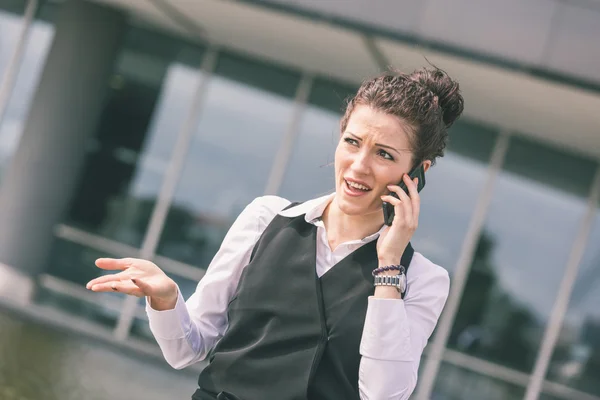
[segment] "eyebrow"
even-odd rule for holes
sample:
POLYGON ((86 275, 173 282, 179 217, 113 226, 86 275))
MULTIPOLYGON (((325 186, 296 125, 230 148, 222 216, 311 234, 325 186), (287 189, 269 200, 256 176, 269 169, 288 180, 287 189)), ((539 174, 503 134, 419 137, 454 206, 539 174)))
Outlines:
MULTIPOLYGON (((374 143, 378 146, 383 148, 390 149, 395 151, 399 154, 401 154, 401 151, 391 146, 378 143, 374 143)), ((347 131, 346 133, 352 136, 356 139, 360 141, 364 140, 360 137, 352 133, 347 131)))

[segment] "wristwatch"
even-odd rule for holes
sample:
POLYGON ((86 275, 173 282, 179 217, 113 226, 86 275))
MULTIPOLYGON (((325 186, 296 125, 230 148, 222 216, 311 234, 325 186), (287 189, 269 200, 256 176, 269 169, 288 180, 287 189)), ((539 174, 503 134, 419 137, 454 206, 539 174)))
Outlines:
POLYGON ((393 275, 376 275, 374 278, 374 286, 392 286, 396 288, 400 294, 405 294, 407 284, 406 279, 406 275, 403 273, 393 275))

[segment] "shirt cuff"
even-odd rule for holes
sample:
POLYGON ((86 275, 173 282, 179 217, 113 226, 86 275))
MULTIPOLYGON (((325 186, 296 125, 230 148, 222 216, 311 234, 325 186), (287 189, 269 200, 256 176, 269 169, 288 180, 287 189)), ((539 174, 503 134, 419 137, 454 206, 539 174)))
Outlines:
POLYGON ((389 299, 377 298, 370 296, 368 300, 368 305, 360 348, 360 355, 374 359, 392 361, 413 361, 413 356, 411 350, 411 343, 409 322, 406 313, 404 301, 400 299, 389 299))
POLYGON ((189 313, 187 309, 186 304, 178 287, 178 296, 174 309, 159 311, 152 308, 150 304, 149 297, 146 297, 146 311, 149 321, 149 325, 152 332, 155 337, 169 340, 185 338, 190 330, 191 324, 189 313))

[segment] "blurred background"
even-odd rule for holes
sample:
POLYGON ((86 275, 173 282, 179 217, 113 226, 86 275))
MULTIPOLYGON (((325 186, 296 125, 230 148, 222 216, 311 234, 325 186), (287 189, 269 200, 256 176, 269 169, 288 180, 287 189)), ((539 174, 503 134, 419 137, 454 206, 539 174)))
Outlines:
POLYGON ((225 0, 0 0, 0 399, 158 399, 191 397, 201 365, 176 372, 166 365, 148 329, 143 300, 111 293, 95 294, 85 290, 84 284, 102 272, 94 267, 96 257, 140 257, 153 260, 178 282, 185 297, 191 295, 234 218, 254 197, 270 193, 302 201, 334 190, 332 158, 344 101, 363 80, 392 65, 407 72, 432 62, 459 80, 467 103, 464 116, 451 130, 448 152, 429 173, 414 248, 450 272, 452 290, 442 317, 422 359, 418 387, 413 399, 600 399, 600 119, 600 0, 225 0))

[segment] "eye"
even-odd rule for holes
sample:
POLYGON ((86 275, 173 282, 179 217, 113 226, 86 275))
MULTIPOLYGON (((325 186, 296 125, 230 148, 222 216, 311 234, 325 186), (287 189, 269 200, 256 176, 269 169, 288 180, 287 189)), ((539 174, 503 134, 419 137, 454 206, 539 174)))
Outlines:
POLYGON ((383 150, 380 150, 376 153, 386 159, 391 160, 393 161, 394 159, 389 153, 383 150))
POLYGON ((348 137, 344 139, 345 142, 351 145, 356 146, 358 145, 358 141, 354 139, 348 137))

